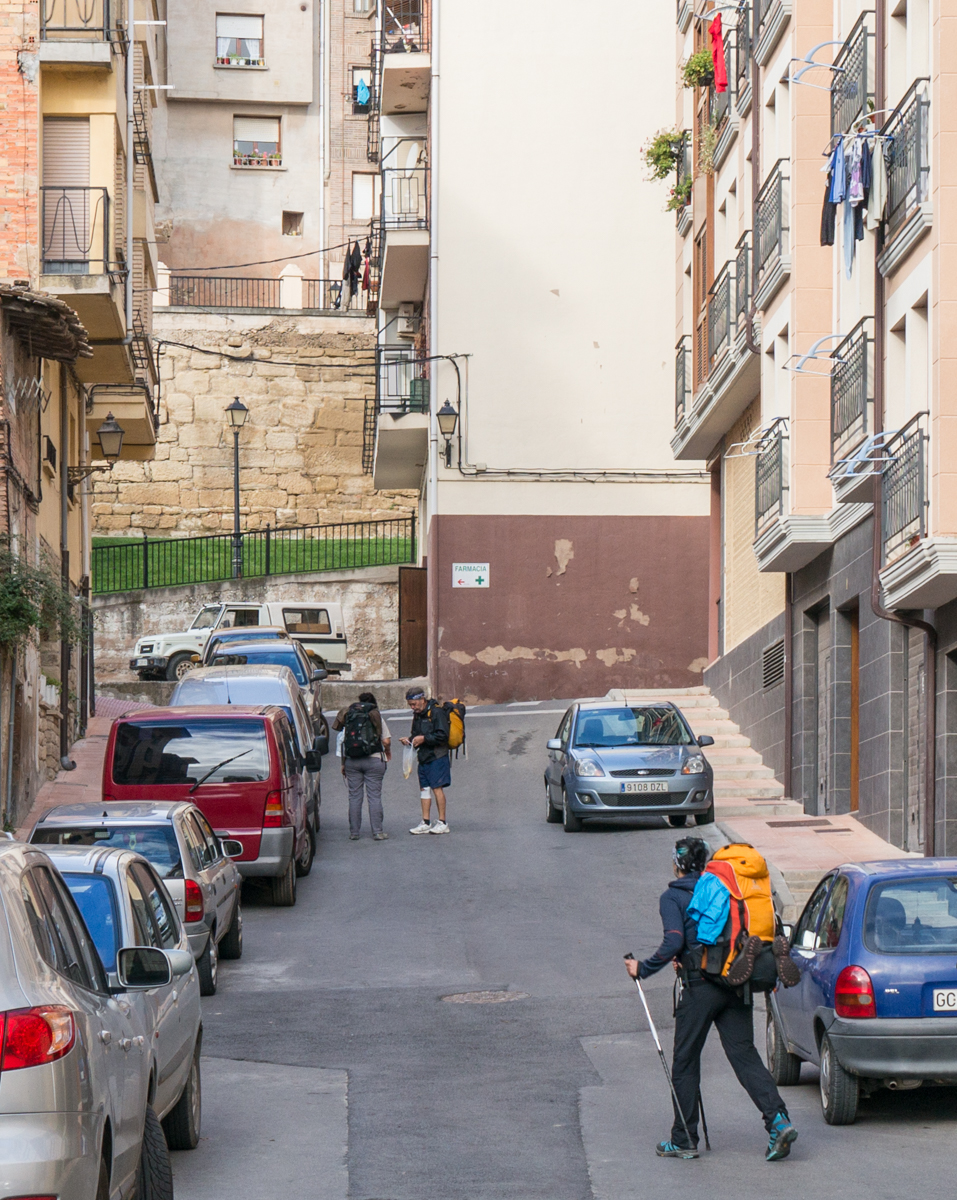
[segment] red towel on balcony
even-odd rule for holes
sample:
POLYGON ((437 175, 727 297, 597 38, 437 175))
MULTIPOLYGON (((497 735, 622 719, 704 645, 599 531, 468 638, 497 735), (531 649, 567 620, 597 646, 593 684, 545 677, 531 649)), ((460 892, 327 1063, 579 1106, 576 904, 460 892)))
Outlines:
POLYGON ((722 19, 719 13, 710 24, 709 30, 712 46, 712 55, 714 67, 714 86, 717 93, 727 92, 728 82, 725 61, 725 53, 722 29, 722 19))

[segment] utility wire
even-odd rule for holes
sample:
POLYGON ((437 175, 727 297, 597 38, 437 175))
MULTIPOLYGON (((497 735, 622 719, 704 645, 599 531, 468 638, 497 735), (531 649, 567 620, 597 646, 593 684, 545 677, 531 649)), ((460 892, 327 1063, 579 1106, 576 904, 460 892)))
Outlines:
POLYGON ((293 362, 274 359, 260 359, 251 353, 247 355, 236 355, 221 351, 187 343, 154 337, 150 340, 158 347, 173 346, 241 363, 261 363, 269 365, 282 365, 303 368, 332 369, 354 369, 358 366, 375 367, 375 359, 365 360, 355 360, 345 363, 305 362, 301 360, 293 362))
MULTIPOLYGON (((238 264, 225 264, 210 266, 180 266, 169 268, 171 272, 208 271, 241 269, 247 267, 280 263, 312 256, 351 246, 362 239, 356 238, 343 243, 297 254, 291 254, 268 260, 260 260, 238 264)), ((154 245, 160 246, 169 244, 153 241, 154 245)))

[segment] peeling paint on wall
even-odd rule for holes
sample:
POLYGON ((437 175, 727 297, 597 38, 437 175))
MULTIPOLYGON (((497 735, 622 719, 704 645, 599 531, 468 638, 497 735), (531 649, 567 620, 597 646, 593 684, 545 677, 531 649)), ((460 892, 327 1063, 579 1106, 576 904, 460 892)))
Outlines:
POLYGON ((630 610, 630 619, 635 622, 647 627, 650 622, 650 616, 642 612, 637 605, 632 604, 630 610))
POLYGON ((688 666, 687 670, 692 673, 701 674, 708 665, 710 660, 706 657, 700 657, 693 660, 688 666))
POLYGON ((554 554, 559 566, 557 573, 559 575, 565 574, 568 563, 574 558, 573 541, 565 539, 559 539, 555 541, 555 547, 554 554))
POLYGON ((629 589, 631 593, 636 594, 639 589, 639 582, 637 577, 633 577, 629 583, 629 589))
MULTIPOLYGON (((497 666, 505 662, 521 660, 539 660, 551 662, 573 662, 578 668, 588 657, 588 653, 582 648, 578 647, 565 651, 560 651, 519 646, 509 650, 500 645, 493 647, 487 647, 474 656, 477 660, 488 666, 497 666)), ((456 652, 451 652, 448 657, 453 659, 456 652)))
POLYGON ((613 647, 596 651, 596 658, 605 664, 606 667, 611 667, 619 663, 626 663, 631 661, 637 653, 637 650, 633 648, 624 648, 620 651, 613 647))
POLYGON ((628 614, 628 609, 620 609, 613 612, 613 617, 620 621, 624 621, 628 614))
POLYGON ((460 650, 456 650, 447 654, 447 657, 453 661, 463 665, 467 665, 474 661, 474 656, 460 650))

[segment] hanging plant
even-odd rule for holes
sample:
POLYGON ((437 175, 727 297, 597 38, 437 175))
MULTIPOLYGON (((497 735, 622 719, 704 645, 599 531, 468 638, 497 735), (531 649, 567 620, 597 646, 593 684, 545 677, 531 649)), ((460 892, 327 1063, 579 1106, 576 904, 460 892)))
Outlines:
POLYGON ((644 147, 643 156, 650 173, 650 179, 663 180, 676 171, 683 156, 687 133, 681 129, 660 130, 644 147))
POLYGON ((684 86, 690 88, 702 86, 710 86, 714 78, 714 59, 708 50, 702 49, 691 55, 682 67, 682 74, 684 86))
POLYGON ((718 123, 705 122, 700 126, 698 153, 698 165, 701 172, 711 176, 714 172, 714 156, 718 139, 718 123))
POLYGON ((686 176, 672 187, 666 207, 666 211, 673 212, 685 207, 690 203, 693 181, 690 176, 686 176))
POLYGON ((71 596, 63 591, 59 573, 44 567, 30 566, 5 545, 0 547, 0 649, 31 642, 62 639, 74 643, 79 641, 82 633, 79 606, 71 596))

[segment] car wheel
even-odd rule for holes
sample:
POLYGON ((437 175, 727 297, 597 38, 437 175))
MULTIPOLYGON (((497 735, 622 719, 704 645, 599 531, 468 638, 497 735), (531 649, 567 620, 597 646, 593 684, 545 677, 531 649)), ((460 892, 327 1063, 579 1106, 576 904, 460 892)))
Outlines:
POLYGON ((825 1121, 831 1125, 849 1125, 855 1122, 858 1108, 860 1091, 858 1078, 844 1070, 835 1055, 829 1038, 825 1035, 821 1044, 820 1063, 820 1087, 823 1113, 825 1121))
POLYGON ((241 901, 237 898, 231 922, 226 934, 219 944, 219 957, 228 960, 237 960, 242 957, 243 945, 243 923, 241 901))
POLYGON ((162 1123, 169 1150, 191 1150, 196 1148, 200 1139, 201 1127, 201 1085, 200 1046, 197 1042, 186 1083, 179 1099, 162 1123))
POLYGON ((570 808, 568 801, 567 792, 563 789, 562 798, 562 820, 564 831, 569 832, 578 832, 582 830, 582 819, 574 814, 570 808))
POLYGON ((558 823, 562 821, 562 814, 554 806, 551 801, 550 790, 546 782, 545 789, 546 811, 546 823, 558 823))
POLYGON ((272 902, 274 906, 287 907, 295 906, 296 900, 296 868, 294 860, 290 860, 286 870, 282 876, 272 878, 270 882, 272 902))
POLYGON ((801 1067, 801 1059, 788 1051, 771 1010, 767 1014, 766 1047, 768 1068, 775 1083, 779 1086, 794 1086, 799 1083, 801 1067))
POLYGON ((713 823, 715 819, 715 813, 713 799, 711 804, 705 812, 695 814, 695 823, 699 826, 713 823))
POLYGON ((218 949, 215 939, 214 931, 211 931, 203 953, 197 961, 197 968, 199 979, 201 996, 211 996, 216 993, 218 976, 218 949))
POLYGON ((167 681, 179 682, 189 671, 193 669, 192 657, 190 653, 183 652, 172 656, 167 664, 166 673, 166 677, 167 681))
POLYGON ((308 876, 312 868, 315 855, 315 838, 311 829, 307 825, 306 834, 306 848, 303 857, 296 862, 296 873, 298 877, 303 877, 308 876))
POLYGON ((105 1158, 101 1156, 96 1194, 96 1200, 110 1200, 110 1179, 109 1166, 105 1158))
POLYGON ((173 1200, 173 1180, 168 1148, 160 1121, 152 1107, 148 1105, 146 1112, 136 1192, 136 1200, 173 1200))
POLYGON ((680 828, 685 826, 687 822, 687 816, 683 814, 678 814, 674 815, 669 815, 667 818, 669 825, 674 828, 680 828))

